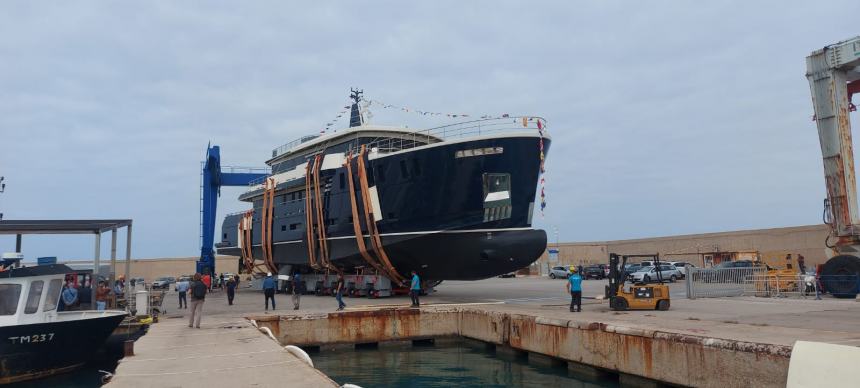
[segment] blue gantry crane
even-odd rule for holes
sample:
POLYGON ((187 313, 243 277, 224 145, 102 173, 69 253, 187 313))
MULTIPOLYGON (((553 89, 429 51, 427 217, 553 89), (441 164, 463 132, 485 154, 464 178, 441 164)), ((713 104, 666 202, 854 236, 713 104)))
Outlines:
POLYGON ((223 167, 230 172, 222 171, 219 146, 209 144, 207 148, 206 159, 202 164, 201 179, 201 205, 200 209, 201 227, 201 252, 196 267, 197 273, 215 272, 215 254, 213 249, 215 232, 215 221, 217 206, 217 200, 220 195, 220 187, 225 186, 247 186, 253 182, 260 181, 271 173, 267 168, 249 168, 223 167))

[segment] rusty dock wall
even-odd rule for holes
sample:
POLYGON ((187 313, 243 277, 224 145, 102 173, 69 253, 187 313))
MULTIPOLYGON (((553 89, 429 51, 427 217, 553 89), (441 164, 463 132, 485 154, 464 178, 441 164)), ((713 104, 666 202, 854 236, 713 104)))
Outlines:
POLYGON ((595 368, 596 372, 605 371, 642 377, 666 383, 688 386, 717 387, 785 387, 791 350, 791 346, 756 343, 686 334, 658 329, 648 330, 627 325, 583 319, 562 319, 477 307, 432 307, 419 309, 397 308, 302 315, 252 317, 259 326, 269 328, 280 343, 307 347, 361 344, 446 337, 463 337, 568 362, 572 369, 582 369, 584 365, 595 368))

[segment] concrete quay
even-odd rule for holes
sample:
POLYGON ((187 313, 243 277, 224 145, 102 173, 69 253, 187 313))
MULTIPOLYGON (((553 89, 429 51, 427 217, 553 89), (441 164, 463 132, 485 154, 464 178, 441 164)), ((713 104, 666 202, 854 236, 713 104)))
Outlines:
POLYGON ((151 326, 149 332, 135 343, 135 355, 122 359, 107 387, 253 387, 287 386, 296 387, 337 387, 338 385, 322 373, 299 359, 270 338, 260 332, 246 319, 229 314, 205 316, 200 330, 187 327, 187 319, 177 313, 151 326))
POLYGON ((282 345, 320 346, 324 351, 358 343, 417 340, 445 337, 465 337, 491 344, 499 351, 507 350, 554 362, 567 362, 570 370, 620 374, 622 384, 636 376, 649 377, 634 384, 657 381, 688 386, 785 386, 793 342, 801 340, 860 346, 860 303, 852 300, 803 300, 744 297, 688 300, 683 298, 683 283, 672 284, 672 309, 668 311, 640 311, 612 312, 604 301, 589 299, 601 294, 605 281, 585 281, 583 313, 568 313, 563 281, 529 277, 511 279, 490 279, 474 282, 444 282, 433 295, 422 298, 422 308, 410 310, 408 297, 374 299, 346 298, 347 312, 335 312, 336 302, 332 297, 303 296, 301 310, 293 310, 289 295, 277 294, 278 310, 264 311, 262 293, 245 289, 238 291, 234 306, 227 306, 225 293, 218 291, 207 297, 202 330, 187 329, 186 310, 175 310, 175 296, 171 294, 165 303, 170 313, 136 344, 136 356, 122 360, 114 378, 115 386, 129 386, 133 378, 142 386, 195 386, 195 375, 212 375, 218 384, 227 381, 217 378, 219 368, 231 368, 229 377, 239 386, 249 386, 256 378, 296 382, 288 386, 316 386, 317 380, 335 386, 319 372, 299 362, 295 368, 265 367, 270 363, 296 361, 275 342, 249 325, 246 316, 272 331, 282 345), (205 347, 207 351, 186 354, 197 359, 180 360, 173 346, 205 347), (237 363, 246 352, 280 356, 272 360, 237 363), (176 376, 183 371, 193 371, 182 376, 190 383, 179 383, 176 376), (145 359, 163 359, 164 366, 145 359), (156 366, 143 369, 149 362, 156 366))

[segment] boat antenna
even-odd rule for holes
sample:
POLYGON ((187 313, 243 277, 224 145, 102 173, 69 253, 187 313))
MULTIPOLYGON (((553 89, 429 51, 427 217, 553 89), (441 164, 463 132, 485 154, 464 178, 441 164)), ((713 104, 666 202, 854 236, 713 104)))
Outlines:
POLYGON ((351 88, 350 98, 353 100, 351 107, 350 127, 355 127, 363 125, 363 119, 360 113, 358 105, 362 98, 363 90, 351 88))

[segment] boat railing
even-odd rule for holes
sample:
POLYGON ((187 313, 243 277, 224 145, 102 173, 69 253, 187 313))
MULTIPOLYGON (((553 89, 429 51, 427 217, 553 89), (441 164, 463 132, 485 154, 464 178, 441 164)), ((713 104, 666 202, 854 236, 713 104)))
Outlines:
MULTIPOLYGON (((394 152, 415 147, 426 144, 468 137, 494 134, 499 132, 530 131, 538 131, 545 128, 546 120, 538 116, 518 116, 504 115, 500 117, 487 117, 416 131, 390 138, 383 139, 369 144, 370 148, 377 147, 380 151, 394 152)), ((309 135, 285 144, 273 150, 272 154, 273 158, 284 154, 301 144, 319 137, 319 135, 309 135)))
POLYGON ((307 135, 300 138, 287 143, 280 146, 276 148, 272 151, 272 159, 278 156, 288 152, 293 148, 301 144, 314 139, 321 135, 307 135))
POLYGON ((432 143, 442 142, 457 139, 497 134, 507 132, 539 131, 544 130, 546 121, 542 117, 532 116, 509 116, 507 117, 485 118, 416 131, 402 136, 381 139, 367 144, 370 149, 380 153, 392 153, 432 143))

